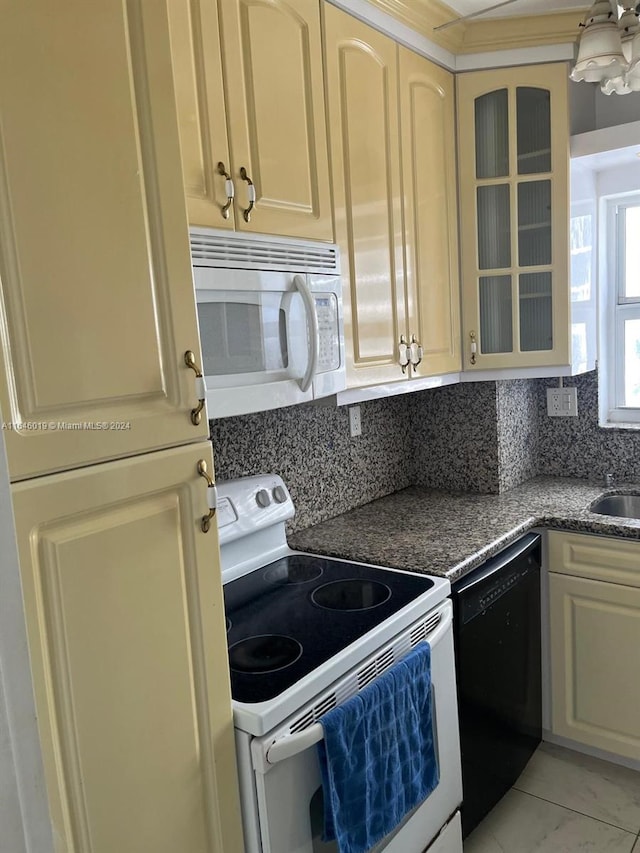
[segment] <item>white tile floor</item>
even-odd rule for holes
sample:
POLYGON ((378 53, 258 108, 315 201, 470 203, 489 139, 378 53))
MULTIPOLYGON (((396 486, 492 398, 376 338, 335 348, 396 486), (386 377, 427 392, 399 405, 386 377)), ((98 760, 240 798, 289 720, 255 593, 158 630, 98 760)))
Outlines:
POLYGON ((640 853, 640 773, 543 742, 512 789, 465 841, 463 853, 640 853))

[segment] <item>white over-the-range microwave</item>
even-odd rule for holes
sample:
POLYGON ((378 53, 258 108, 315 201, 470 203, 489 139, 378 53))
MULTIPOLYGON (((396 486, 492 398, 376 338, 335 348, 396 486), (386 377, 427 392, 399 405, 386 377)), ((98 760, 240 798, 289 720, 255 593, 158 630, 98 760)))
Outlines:
POLYGON ((215 418, 261 411, 309 401, 341 391, 346 385, 340 272, 338 247, 332 244, 237 235, 203 228, 193 228, 189 231, 206 391, 208 416, 215 418))

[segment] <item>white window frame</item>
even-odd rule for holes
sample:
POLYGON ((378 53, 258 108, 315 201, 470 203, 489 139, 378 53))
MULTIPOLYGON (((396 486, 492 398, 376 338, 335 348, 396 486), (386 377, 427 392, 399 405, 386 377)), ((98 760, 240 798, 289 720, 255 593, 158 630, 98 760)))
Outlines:
POLYGON ((640 407, 624 406, 625 369, 624 358, 624 321, 631 319, 640 319, 640 297, 624 297, 625 212, 628 207, 640 207, 640 193, 608 198, 606 205, 607 238, 606 265, 606 285, 603 289, 602 308, 606 319, 603 328, 602 352, 606 366, 606 422, 612 426, 625 424, 636 425, 640 428, 640 407))

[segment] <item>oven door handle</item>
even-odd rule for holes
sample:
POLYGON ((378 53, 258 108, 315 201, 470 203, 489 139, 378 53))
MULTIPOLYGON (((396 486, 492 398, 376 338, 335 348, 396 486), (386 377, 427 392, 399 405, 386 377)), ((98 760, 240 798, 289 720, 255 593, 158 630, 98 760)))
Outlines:
MULTIPOLYGON (((272 765, 292 757, 324 739, 324 732, 321 723, 315 723, 299 733, 284 736, 274 741, 266 752, 266 758, 267 764, 272 765)), ((450 607, 442 611, 440 621, 425 637, 433 650, 450 629, 452 618, 452 611, 450 607)))
POLYGON ((275 764, 292 757, 323 740, 324 734, 323 728, 320 723, 316 723, 296 735, 289 735, 279 739, 274 742, 267 751, 266 756, 268 764, 275 764))

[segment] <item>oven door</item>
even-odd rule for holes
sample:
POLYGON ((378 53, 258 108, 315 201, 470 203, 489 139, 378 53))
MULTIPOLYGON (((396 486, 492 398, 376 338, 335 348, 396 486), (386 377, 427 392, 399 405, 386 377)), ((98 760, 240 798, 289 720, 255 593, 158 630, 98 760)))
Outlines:
MULTIPOLYGON (((248 751, 241 732, 238 745, 247 853, 337 853, 336 843, 322 843, 323 805, 321 779, 315 745, 322 736, 322 728, 311 718, 311 725, 299 733, 282 735, 290 730, 289 725, 260 738, 253 738, 248 751)), ((415 636, 416 626, 425 624, 425 620, 439 613, 440 618, 434 628, 424 636, 431 644, 432 685, 434 705, 434 732, 440 775, 439 785, 426 800, 409 814, 398 828, 374 848, 375 853, 423 853, 460 804, 462 793, 452 630, 452 604, 447 600, 361 664, 356 671, 361 671, 402 638, 415 636)), ((345 686, 354 680, 351 673, 309 705, 313 708, 321 707, 327 696, 339 695, 345 701, 345 686)), ((294 718, 299 720, 308 709, 302 709, 294 718)), ((461 853, 461 843, 456 852, 461 853)))

